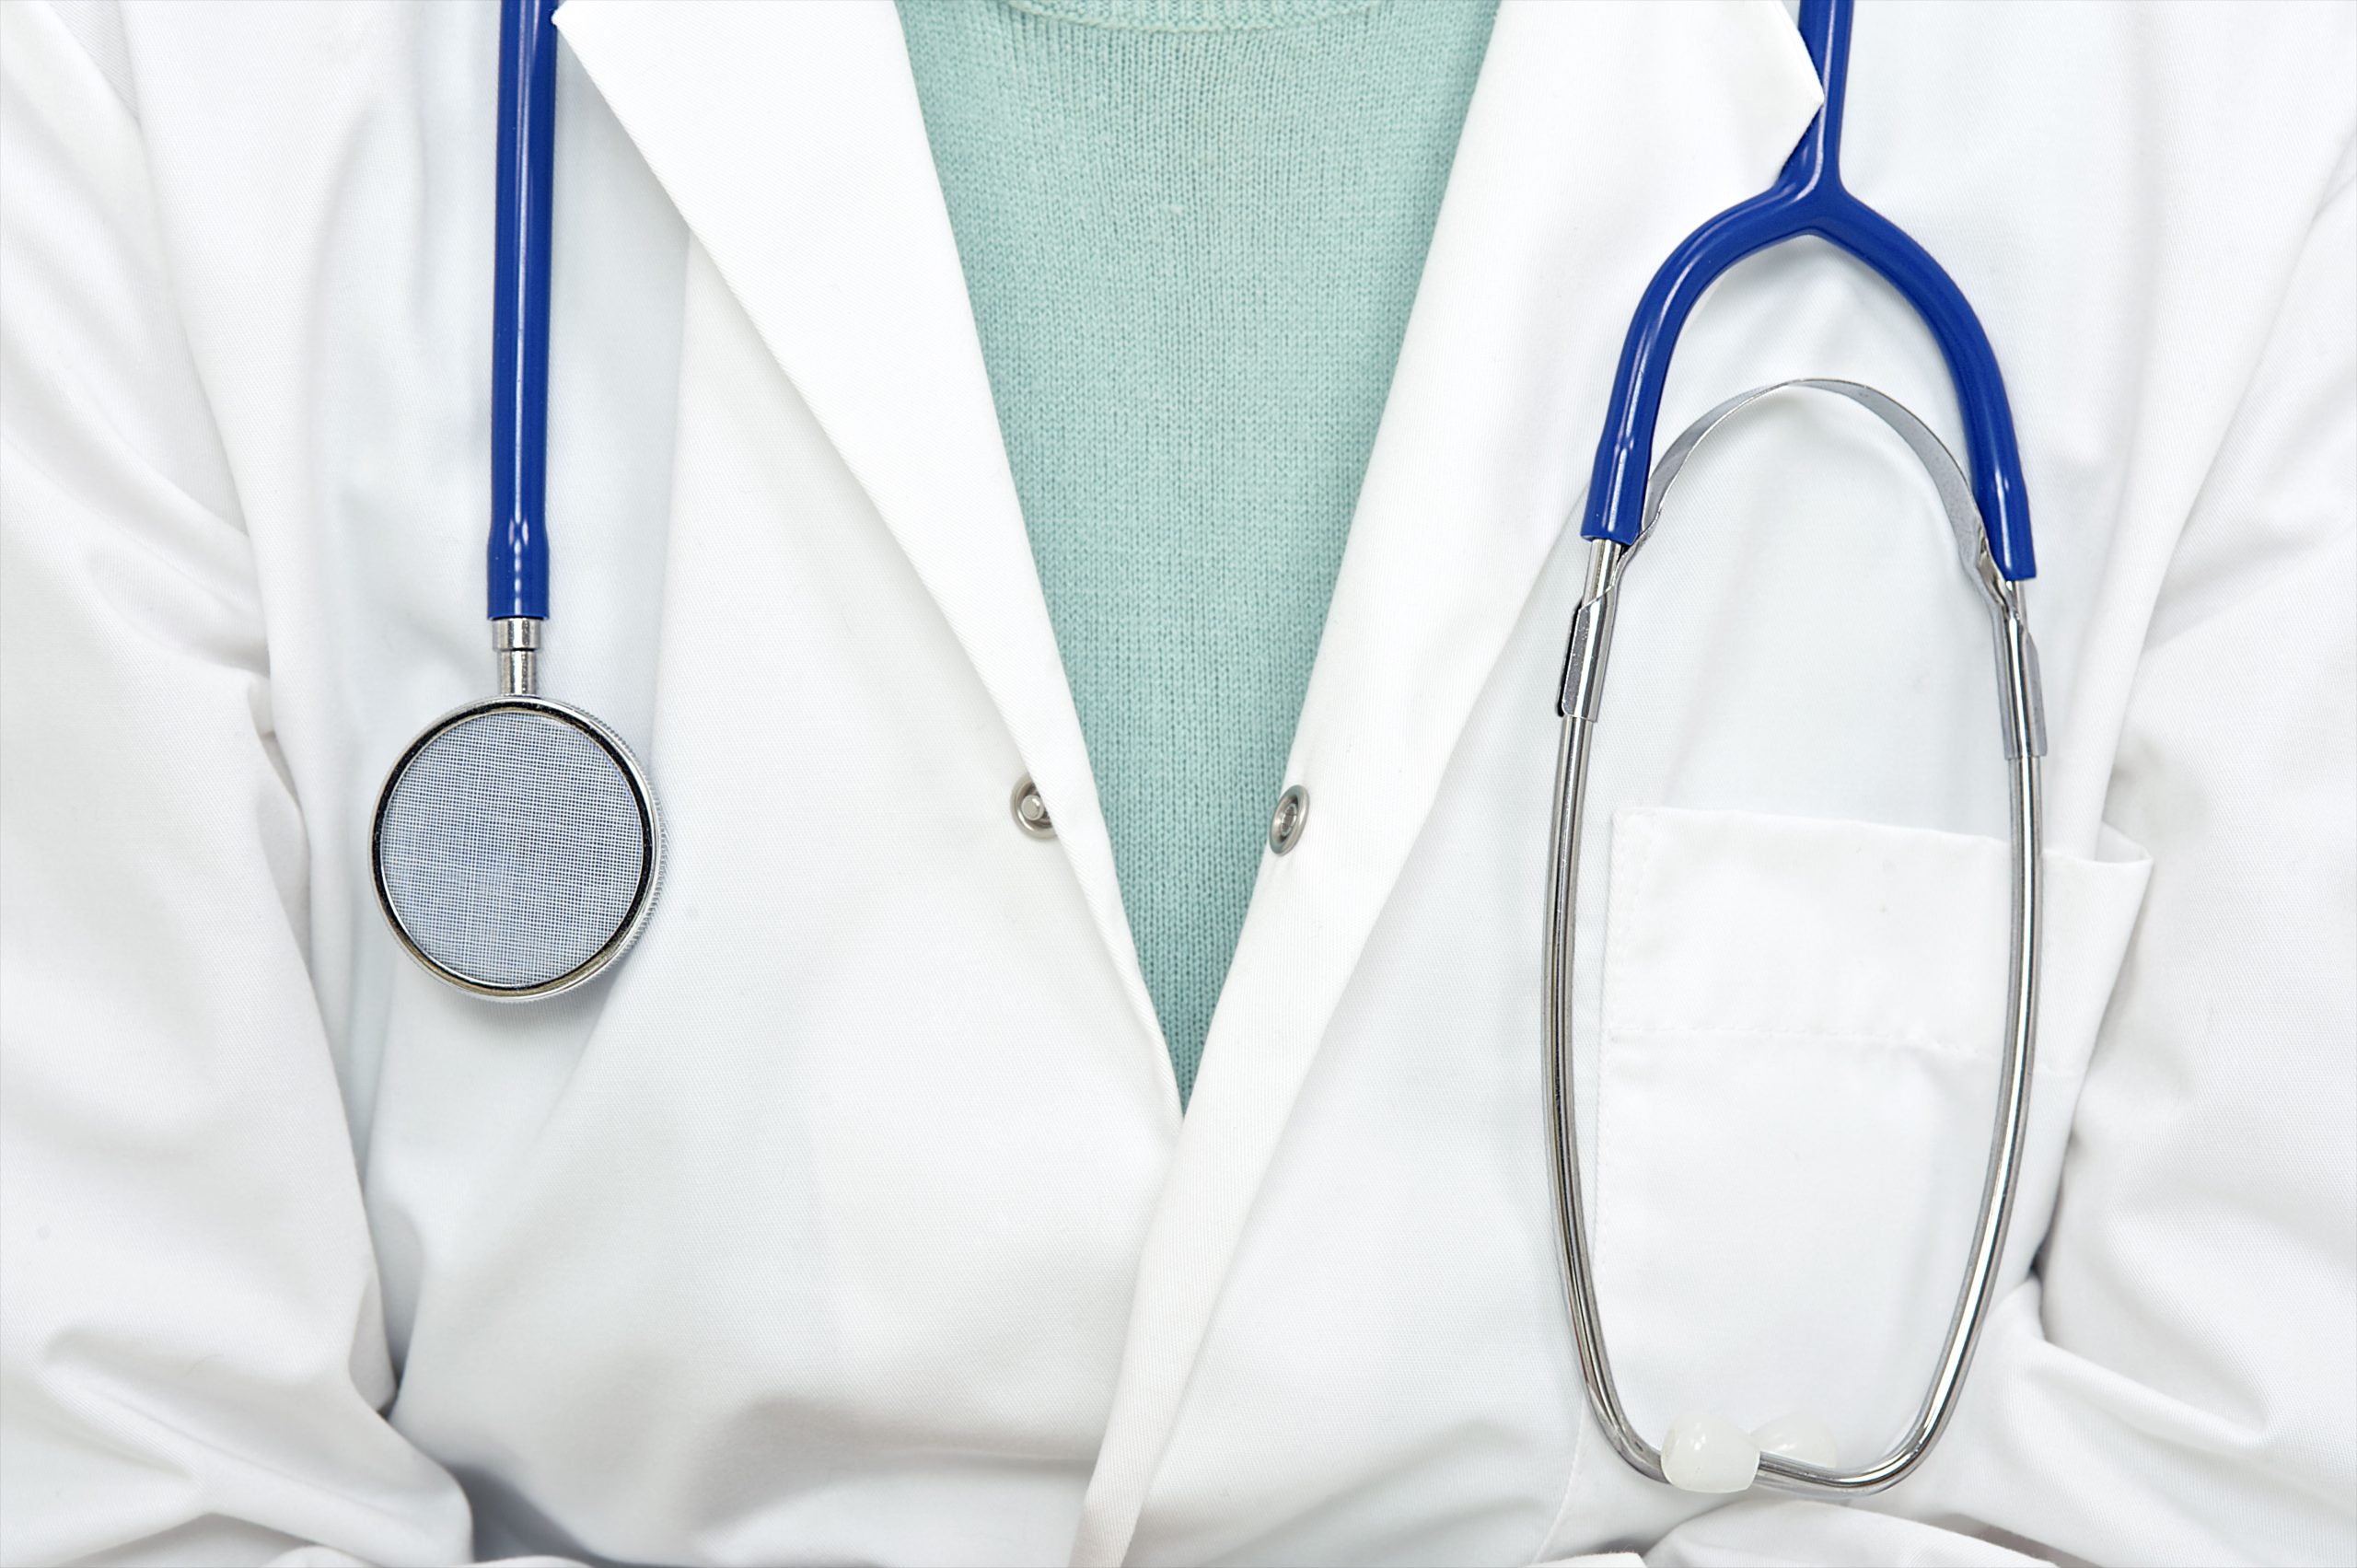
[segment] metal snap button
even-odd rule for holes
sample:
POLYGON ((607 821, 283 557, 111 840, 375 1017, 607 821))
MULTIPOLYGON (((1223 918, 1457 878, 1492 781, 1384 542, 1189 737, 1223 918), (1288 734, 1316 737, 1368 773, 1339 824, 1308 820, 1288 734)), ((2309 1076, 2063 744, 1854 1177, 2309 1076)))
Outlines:
POLYGON ((1306 824, 1309 805, 1308 791, 1297 784, 1287 788, 1281 796, 1271 820, 1269 835, 1269 848, 1280 857, 1289 853, 1298 842, 1306 824))
POLYGON ((1043 798, 1028 775, 1018 781, 1010 798, 1010 807, 1016 824, 1028 835, 1039 839, 1051 839, 1056 836, 1053 822, 1043 798))

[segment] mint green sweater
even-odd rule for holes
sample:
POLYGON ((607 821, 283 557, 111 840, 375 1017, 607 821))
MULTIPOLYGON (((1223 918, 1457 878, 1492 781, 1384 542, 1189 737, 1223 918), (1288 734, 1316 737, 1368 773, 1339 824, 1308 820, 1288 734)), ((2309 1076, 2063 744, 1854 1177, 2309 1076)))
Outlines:
POLYGON ((1034 554, 1102 800, 1123 901, 1183 1096, 1190 1091, 1256 876, 1355 503, 1491 23, 1496 0, 899 0, 911 60, 1034 554))

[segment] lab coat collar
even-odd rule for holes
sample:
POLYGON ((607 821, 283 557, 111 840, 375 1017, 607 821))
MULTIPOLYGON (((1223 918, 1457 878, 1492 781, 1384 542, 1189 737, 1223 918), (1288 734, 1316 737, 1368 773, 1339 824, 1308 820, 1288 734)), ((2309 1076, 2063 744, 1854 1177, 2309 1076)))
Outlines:
MULTIPOLYGON (((1252 1200, 1353 969, 1422 826, 1462 726, 1580 494, 1623 328, 1654 265, 1697 222, 1767 184, 1818 101, 1806 55, 1779 0, 1672 6, 1508 4, 1501 11, 1469 115, 1358 506, 1287 772, 1310 790, 1313 814, 1300 850, 1265 861, 1138 1276, 1122 1369, 1075 1546, 1076 1562, 1118 1562, 1128 1550, 1252 1200)), ((1060 839, 1153 1051, 1163 1045, 1123 912, 1097 796, 1026 535, 895 11, 884 3, 665 6, 652 0, 571 0, 558 14, 566 38, 940 606, 1054 813, 1060 839)))
POLYGON ((810 0, 790 5, 672 5, 655 0, 571 0, 557 12, 559 28, 776 359, 884 519, 971 662, 1054 819, 1059 840, 1128 995, 1150 1071, 1169 1079, 1162 1034, 1132 942, 1089 761, 1031 554, 895 8, 878 0, 810 0))

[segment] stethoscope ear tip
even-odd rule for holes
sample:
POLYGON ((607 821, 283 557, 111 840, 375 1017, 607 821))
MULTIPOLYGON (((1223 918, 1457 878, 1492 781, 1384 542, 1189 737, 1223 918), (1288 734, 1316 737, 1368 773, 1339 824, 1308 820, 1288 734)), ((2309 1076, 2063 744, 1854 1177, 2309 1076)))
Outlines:
POLYGON ((1784 1414, 1748 1434, 1727 1418, 1713 1412, 1692 1412, 1675 1421, 1665 1436, 1661 1452, 1662 1478, 1678 1490, 1709 1494, 1736 1493, 1748 1490, 1756 1481, 1762 1453, 1772 1454, 1822 1469, 1832 1469, 1838 1455, 1831 1429, 1817 1416, 1798 1411, 1784 1414))
POLYGON ((1805 1411, 1793 1411, 1779 1417, 1750 1433, 1751 1438, 1762 1454, 1772 1454, 1829 1471, 1835 1467, 1839 1454, 1832 1431, 1822 1419, 1805 1411))
POLYGON ((1702 1493, 1736 1493, 1748 1490, 1756 1477, 1761 1450, 1751 1435, 1729 1419, 1713 1412, 1695 1412, 1674 1421, 1662 1443, 1661 1462, 1664 1481, 1682 1491, 1702 1493))

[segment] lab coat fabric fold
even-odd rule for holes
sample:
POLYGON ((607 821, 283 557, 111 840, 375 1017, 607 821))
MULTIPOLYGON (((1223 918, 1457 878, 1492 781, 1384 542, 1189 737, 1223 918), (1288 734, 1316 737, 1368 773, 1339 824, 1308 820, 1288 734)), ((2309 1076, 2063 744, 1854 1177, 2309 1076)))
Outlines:
MULTIPOLYGON (((1586 555, 1572 530, 1622 329, 1653 266, 1691 226, 1768 182, 1817 102, 1805 54, 1778 4, 1503 6, 1411 319, 1286 772, 1313 803, 1299 844, 1264 861, 1185 1118, 1132 944, 1088 760, 1035 574, 892 6, 571 0, 563 7, 550 507, 556 566, 545 689, 610 721, 649 763, 670 831, 661 906, 613 977, 525 1009, 447 992, 401 957, 373 905, 366 838, 381 774, 419 726, 491 684, 479 598, 487 440, 494 6, 34 0, 0 6, 0 628, 6 634, 0 829, 0 1558, 11 1563, 2333 1562, 2357 1557, 2357 849, 2354 18, 2340 6, 1861 7, 1852 65, 1848 178, 1947 265, 1987 323, 2018 416, 2043 570, 2027 593, 2049 703, 2046 981, 2021 1193, 1997 1303, 1953 1428, 1919 1475, 1855 1506, 1670 1493, 1622 1466, 1588 1415, 1554 1258, 1538 1005, 1554 687, 1586 555), (1043 841, 1007 810, 1028 775, 1055 819, 1043 841)), ((1750 1426, 1805 1409, 1862 1458, 1910 1417, 1954 1299, 1992 1112, 2006 952, 2005 795, 1987 624, 1913 459, 1847 403, 1771 399, 1711 443, 1629 575, 1588 809, 1573 1056, 1607 1327, 1640 1424, 1714 1408, 1750 1426)), ((1820 247, 1748 261, 1698 312, 1670 383, 1664 435, 1735 390, 1798 375, 1867 380, 1957 437, 1938 353, 1893 295, 1820 247)))

